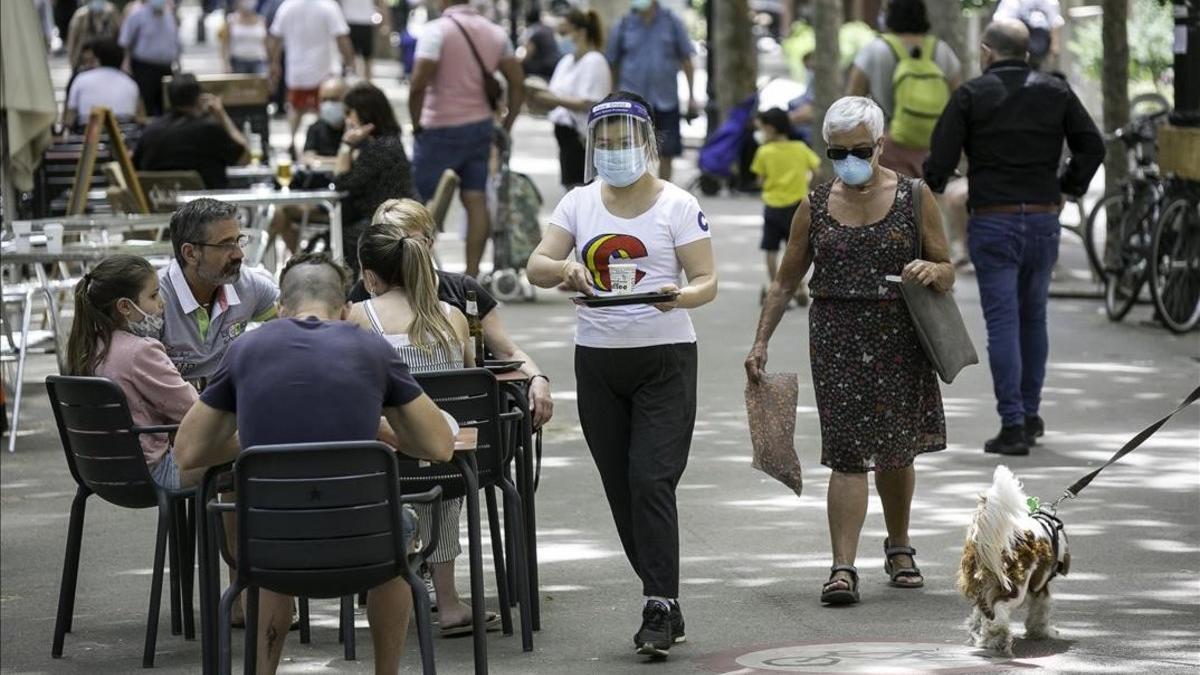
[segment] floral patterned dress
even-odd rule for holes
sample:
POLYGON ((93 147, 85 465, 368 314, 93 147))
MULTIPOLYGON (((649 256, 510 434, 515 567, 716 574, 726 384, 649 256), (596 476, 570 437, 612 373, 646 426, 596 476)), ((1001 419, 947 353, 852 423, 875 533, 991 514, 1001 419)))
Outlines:
POLYGON ((945 420, 939 386, 932 366, 925 355, 896 284, 885 280, 885 275, 900 275, 904 266, 912 260, 919 229, 913 217, 910 181, 901 179, 891 208, 881 221, 861 226, 845 226, 836 221, 827 210, 832 182, 817 187, 811 195, 812 222, 810 236, 814 270, 809 289, 814 300, 810 310, 810 360, 822 435, 822 464, 840 472, 892 471, 910 466, 917 454, 945 448, 945 420))

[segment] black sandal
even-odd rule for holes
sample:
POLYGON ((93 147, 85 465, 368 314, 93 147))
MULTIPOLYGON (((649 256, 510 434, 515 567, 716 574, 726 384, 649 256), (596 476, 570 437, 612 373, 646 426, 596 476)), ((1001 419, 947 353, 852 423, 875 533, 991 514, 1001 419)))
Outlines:
POLYGON ((899 588, 912 589, 924 587, 923 575, 915 563, 915 549, 908 546, 890 546, 886 537, 884 542, 885 562, 884 570, 890 577, 890 585, 899 588), (909 567, 901 567, 893 565, 892 558, 900 555, 908 555, 913 561, 913 565, 909 567), (899 583, 900 579, 915 579, 917 583, 899 583))
POLYGON ((822 603, 830 605, 845 605, 858 603, 860 599, 859 589, 858 574, 856 567, 852 565, 833 565, 829 580, 824 584, 820 599, 822 603), (843 571, 849 573, 851 580, 848 588, 831 588, 832 584, 847 583, 842 579, 835 579, 836 573, 843 571))

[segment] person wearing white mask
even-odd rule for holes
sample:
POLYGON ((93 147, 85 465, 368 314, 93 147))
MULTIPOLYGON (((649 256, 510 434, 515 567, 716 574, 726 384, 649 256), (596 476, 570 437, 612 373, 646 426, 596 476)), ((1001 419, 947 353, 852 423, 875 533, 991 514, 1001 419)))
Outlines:
MULTIPOLYGON (((106 377, 120 386, 126 398, 133 423, 139 426, 178 424, 198 398, 197 389, 183 380, 161 343, 164 305, 155 268, 139 256, 119 254, 103 260, 77 283, 75 289, 75 313, 68 344, 68 375, 106 377)), ((175 489, 197 483, 199 471, 181 473, 170 450, 167 434, 143 434, 139 438, 151 476, 162 488, 175 489)))
POLYGON ((673 644, 684 641, 684 621, 679 605, 679 531, 675 491, 687 462, 696 413, 697 344, 689 312, 714 300, 718 284, 709 224, 696 199, 686 191, 653 175, 658 156, 651 106, 638 95, 620 91, 605 98, 590 110, 586 150, 587 184, 569 191, 556 207, 542 241, 528 262, 529 281, 545 289, 563 284, 585 296, 614 296, 614 263, 637 264, 631 280, 634 292, 657 293, 656 304, 629 304, 604 308, 590 307, 578 300, 575 363, 580 423, 600 476, 626 556, 641 580, 644 599, 641 627, 634 638, 636 652, 654 657, 666 657, 673 644))
POLYGON ((867 509, 867 474, 874 470, 888 535, 884 542, 885 566, 892 587, 918 589, 925 583, 909 540, 909 516, 915 483, 914 460, 917 455, 946 448, 945 418, 937 378, 922 348, 897 285, 886 278, 895 274, 944 292, 953 287, 954 273, 938 209, 928 186, 879 166, 884 134, 884 114, 871 99, 851 96, 836 100, 824 116, 823 133, 837 178, 815 188, 796 210, 786 251, 760 317, 756 338, 744 365, 751 384, 761 382, 767 360, 767 347, 788 303, 811 265, 809 324, 810 360, 821 429, 822 464, 833 470, 826 497, 834 564, 819 597, 827 605, 853 604, 860 600, 856 552, 867 509), (921 213, 914 213, 914 189, 921 190, 921 213), (923 259, 913 259, 918 236, 923 259))

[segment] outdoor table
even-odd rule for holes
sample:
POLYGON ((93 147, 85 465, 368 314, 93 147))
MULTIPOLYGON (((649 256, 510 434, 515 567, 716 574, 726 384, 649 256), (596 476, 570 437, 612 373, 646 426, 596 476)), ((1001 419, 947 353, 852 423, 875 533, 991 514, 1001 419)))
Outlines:
POLYGON ((533 424, 531 407, 528 399, 529 377, 520 370, 495 375, 503 390, 511 396, 523 415, 515 445, 516 452, 516 484, 523 508, 522 520, 525 531, 526 556, 531 602, 530 613, 533 630, 540 630, 540 607, 537 562, 536 516, 535 497, 536 489, 533 424))
POLYGON ((156 229, 160 231, 168 226, 170 221, 170 214, 144 214, 142 215, 84 215, 14 221, 18 223, 27 223, 31 225, 31 230, 36 233, 42 233, 47 224, 59 224, 63 226, 64 234, 75 234, 96 233, 107 234, 156 229))
MULTIPOLYGON (((217 636, 219 621, 218 613, 221 593, 220 574, 220 543, 217 539, 217 529, 207 507, 209 501, 216 498, 221 478, 230 474, 234 464, 228 463, 208 468, 199 484, 196 499, 196 531, 199 539, 197 548, 202 670, 203 675, 214 675, 220 671, 217 636)), ((461 472, 465 481, 468 516, 469 549, 473 619, 481 624, 485 621, 484 588, 478 494, 479 488, 474 455, 477 445, 478 429, 460 429, 456 437, 452 462, 461 472)), ((473 637, 475 670, 476 675, 487 675, 486 630, 473 637)))
MULTIPOLYGON (((0 265, 33 265, 39 287, 45 298, 51 317, 51 330, 59 370, 63 371, 65 352, 59 333, 58 318, 60 314, 58 303, 43 265, 63 262, 96 263, 114 254, 123 253, 144 256, 169 256, 174 253, 170 242, 125 242, 116 245, 100 246, 73 243, 64 245, 60 252, 50 252, 46 247, 33 247, 27 252, 17 252, 11 242, 5 242, 5 246, 0 251, 0 265)), ((47 222, 61 222, 54 220, 47 222)))
POLYGON ((343 260, 342 230, 343 230, 341 201, 346 193, 330 190, 251 189, 253 190, 226 190, 180 191, 175 196, 177 206, 202 198, 210 198, 222 201, 236 206, 249 207, 299 205, 313 205, 322 207, 328 211, 330 219, 330 248, 335 258, 343 260))
POLYGON ((276 172, 268 165, 262 164, 256 165, 230 166, 225 169, 226 179, 230 181, 273 181, 276 172))

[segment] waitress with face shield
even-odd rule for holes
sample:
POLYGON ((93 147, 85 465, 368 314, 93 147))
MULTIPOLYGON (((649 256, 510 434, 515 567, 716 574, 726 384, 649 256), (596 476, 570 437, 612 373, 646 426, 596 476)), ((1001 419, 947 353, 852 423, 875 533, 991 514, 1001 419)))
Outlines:
POLYGON ((612 297, 616 285, 624 292, 661 294, 655 304, 630 304, 600 308, 578 302, 575 363, 580 422, 603 485, 626 556, 642 582, 644 598, 641 627, 633 638, 637 653, 664 658, 673 644, 684 641, 684 620, 678 603, 679 543, 675 490, 687 463, 696 412, 697 345, 688 311, 711 302, 717 294, 717 281, 708 222, 691 193, 656 177, 651 168, 658 158, 651 106, 634 94, 619 91, 594 106, 589 113, 586 152, 587 184, 569 191, 558 204, 541 243, 530 259, 527 272, 531 282, 546 289, 562 284, 589 297, 612 297))

